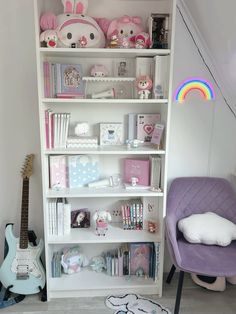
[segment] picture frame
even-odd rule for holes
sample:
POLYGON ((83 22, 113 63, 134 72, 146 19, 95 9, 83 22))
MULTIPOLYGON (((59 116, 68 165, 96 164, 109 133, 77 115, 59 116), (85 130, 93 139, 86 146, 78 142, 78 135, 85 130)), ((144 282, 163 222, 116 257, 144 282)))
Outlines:
POLYGON ((151 40, 152 42, 152 49, 168 49, 169 35, 169 25, 170 15, 168 14, 162 14, 152 13, 151 16, 151 22, 149 26, 150 27, 149 31, 151 40))
POLYGON ((87 210, 89 209, 79 209, 71 211, 71 228, 89 228, 90 226, 90 212, 87 210))
POLYGON ((122 123, 100 123, 100 144, 101 146, 110 145, 122 145, 123 143, 123 127, 122 123))
POLYGON ((117 59, 113 61, 113 73, 114 77, 128 77, 132 76, 131 69, 130 61, 126 59, 117 59))

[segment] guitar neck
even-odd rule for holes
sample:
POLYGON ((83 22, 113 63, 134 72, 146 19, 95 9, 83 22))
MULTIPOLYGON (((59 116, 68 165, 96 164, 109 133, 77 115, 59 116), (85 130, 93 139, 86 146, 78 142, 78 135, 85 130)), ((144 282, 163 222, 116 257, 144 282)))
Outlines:
POLYGON ((23 181, 22 196, 21 215, 20 237, 20 248, 22 249, 26 249, 28 246, 28 211, 29 193, 29 178, 24 178, 23 181))

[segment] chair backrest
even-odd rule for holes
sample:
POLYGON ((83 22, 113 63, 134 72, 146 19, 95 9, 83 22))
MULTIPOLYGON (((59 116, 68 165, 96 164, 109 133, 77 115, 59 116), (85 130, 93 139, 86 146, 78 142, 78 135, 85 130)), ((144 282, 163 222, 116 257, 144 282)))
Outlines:
POLYGON ((181 177, 173 180, 168 194, 167 203, 167 216, 171 215, 172 220, 176 222, 180 219, 196 213, 204 213, 209 211, 214 212, 223 217, 235 223, 236 223, 236 195, 230 183, 226 179, 210 177, 181 177))

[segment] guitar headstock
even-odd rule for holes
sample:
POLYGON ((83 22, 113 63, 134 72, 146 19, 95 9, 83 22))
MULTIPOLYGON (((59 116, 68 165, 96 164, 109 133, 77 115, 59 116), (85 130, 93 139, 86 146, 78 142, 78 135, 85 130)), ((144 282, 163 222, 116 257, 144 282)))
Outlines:
POLYGON ((22 178, 24 178, 24 179, 28 178, 32 175, 33 171, 33 164, 34 154, 30 154, 26 156, 24 164, 21 171, 22 178))

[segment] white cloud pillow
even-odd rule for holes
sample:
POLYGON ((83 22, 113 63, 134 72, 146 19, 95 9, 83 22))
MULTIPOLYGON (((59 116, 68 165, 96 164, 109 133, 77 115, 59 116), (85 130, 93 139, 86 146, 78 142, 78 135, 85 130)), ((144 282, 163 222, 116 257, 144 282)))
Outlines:
POLYGON ((179 220, 178 225, 179 230, 182 232, 186 240, 191 243, 201 243, 211 245, 228 246, 231 242, 231 241, 236 239, 236 225, 230 221, 212 212, 207 212, 203 214, 194 214, 186 218, 179 220))

